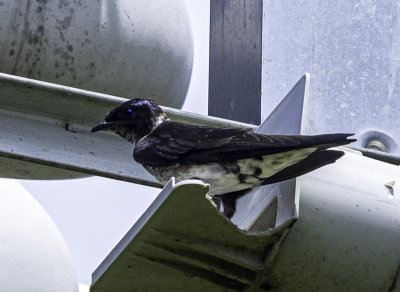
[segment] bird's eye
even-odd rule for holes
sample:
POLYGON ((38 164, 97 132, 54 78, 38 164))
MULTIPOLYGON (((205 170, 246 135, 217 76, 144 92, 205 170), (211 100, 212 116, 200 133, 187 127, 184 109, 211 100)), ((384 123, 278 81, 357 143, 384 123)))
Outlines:
POLYGON ((127 108, 127 113, 130 114, 134 111, 133 110, 129 108, 128 110, 127 108))

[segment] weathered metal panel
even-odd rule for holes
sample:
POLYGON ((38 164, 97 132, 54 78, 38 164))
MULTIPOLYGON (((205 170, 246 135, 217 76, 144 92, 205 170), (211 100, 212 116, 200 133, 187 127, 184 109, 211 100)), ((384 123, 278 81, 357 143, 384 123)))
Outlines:
POLYGON ((258 125, 261 121, 261 66, 262 48, 261 37, 262 15, 262 0, 245 1, 247 0, 233 1, 219 0, 210 2, 210 41, 209 88, 209 115, 216 116, 258 125))
POLYGON ((302 1, 283 1, 265 0, 264 5, 263 34, 263 55, 262 112, 265 119, 291 86, 304 72, 310 72, 311 78, 309 108, 305 122, 306 133, 355 132, 360 139, 353 145, 373 148, 377 143, 370 144, 371 140, 379 141, 388 153, 400 155, 400 117, 399 113, 400 101, 400 17, 398 0, 384 1, 361 1, 357 0, 325 1, 306 0, 302 1))

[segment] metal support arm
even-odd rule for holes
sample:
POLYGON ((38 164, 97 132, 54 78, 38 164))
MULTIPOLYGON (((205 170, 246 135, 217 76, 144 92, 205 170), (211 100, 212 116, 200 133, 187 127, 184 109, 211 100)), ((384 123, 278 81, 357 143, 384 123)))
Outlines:
MULTIPOLYGON (((135 163, 132 157, 132 145, 110 133, 101 132, 94 135, 89 134, 91 127, 103 119, 106 113, 118 104, 127 100, 122 98, 45 82, 0 73, 0 173, 2 177, 38 179, 54 179, 78 177, 86 175, 97 175, 152 186, 161 187, 161 185, 139 165, 135 163)), ((171 119, 197 124, 233 127, 241 126, 252 127, 251 125, 185 112, 179 110, 163 107, 171 119)))

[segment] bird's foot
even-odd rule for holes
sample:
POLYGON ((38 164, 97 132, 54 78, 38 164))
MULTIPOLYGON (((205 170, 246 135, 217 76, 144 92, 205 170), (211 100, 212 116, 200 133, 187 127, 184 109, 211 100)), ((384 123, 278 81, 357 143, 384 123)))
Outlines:
POLYGON ((232 218, 236 210, 236 203, 237 199, 246 194, 249 190, 243 190, 239 191, 218 195, 214 195, 214 197, 218 198, 220 201, 223 207, 223 214, 228 218, 232 218))

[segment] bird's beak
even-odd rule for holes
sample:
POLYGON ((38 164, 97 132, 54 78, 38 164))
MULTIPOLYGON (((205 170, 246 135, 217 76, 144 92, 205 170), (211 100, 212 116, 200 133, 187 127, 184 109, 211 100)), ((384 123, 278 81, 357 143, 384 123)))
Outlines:
POLYGON ((113 125, 113 123, 111 122, 107 122, 103 121, 103 122, 97 125, 91 129, 91 133, 104 130, 110 129, 113 125))

